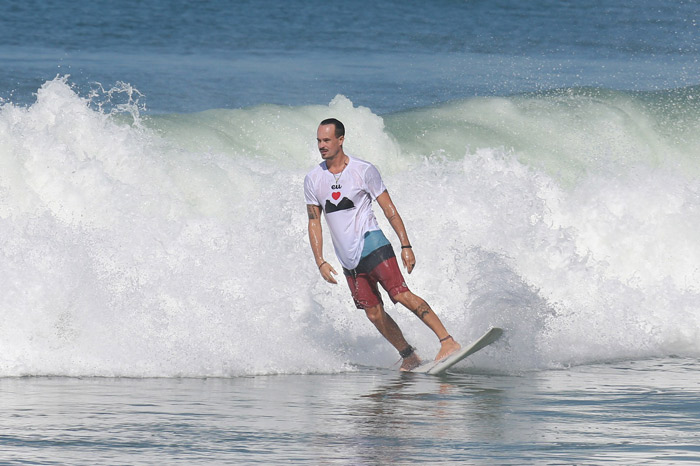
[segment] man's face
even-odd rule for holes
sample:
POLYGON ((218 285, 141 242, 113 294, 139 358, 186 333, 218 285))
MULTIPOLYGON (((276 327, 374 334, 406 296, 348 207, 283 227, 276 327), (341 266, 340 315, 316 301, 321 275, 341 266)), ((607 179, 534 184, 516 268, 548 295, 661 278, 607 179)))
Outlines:
POLYGON ((319 151, 323 159, 326 160, 332 159, 339 154, 342 148, 344 137, 342 136, 338 138, 335 135, 335 125, 331 124, 319 126, 317 133, 317 142, 319 151))

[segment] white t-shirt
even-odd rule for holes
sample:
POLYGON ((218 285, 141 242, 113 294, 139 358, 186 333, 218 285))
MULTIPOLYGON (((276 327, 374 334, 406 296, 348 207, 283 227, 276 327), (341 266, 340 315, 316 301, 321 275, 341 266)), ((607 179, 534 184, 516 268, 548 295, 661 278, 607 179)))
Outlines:
POLYGON ((336 255, 343 266, 348 269, 356 268, 360 260, 366 232, 380 229, 370 203, 386 190, 378 170, 371 163, 348 156, 348 164, 340 175, 335 175, 328 171, 325 161, 318 165, 305 176, 304 189, 306 204, 320 206, 324 212, 330 231, 336 255))

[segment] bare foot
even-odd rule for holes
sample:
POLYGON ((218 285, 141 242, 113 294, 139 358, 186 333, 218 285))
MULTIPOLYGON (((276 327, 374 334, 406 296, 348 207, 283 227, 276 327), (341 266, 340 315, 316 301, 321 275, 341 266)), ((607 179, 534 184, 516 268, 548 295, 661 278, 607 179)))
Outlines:
POLYGON ((401 366, 399 371, 409 371, 417 367, 422 363, 416 352, 414 352, 406 358, 404 358, 401 366))
POLYGON ((461 348, 461 345, 455 341, 452 337, 448 337, 445 341, 441 342, 441 348, 436 357, 435 356, 435 361, 438 361, 444 358, 457 351, 461 348))

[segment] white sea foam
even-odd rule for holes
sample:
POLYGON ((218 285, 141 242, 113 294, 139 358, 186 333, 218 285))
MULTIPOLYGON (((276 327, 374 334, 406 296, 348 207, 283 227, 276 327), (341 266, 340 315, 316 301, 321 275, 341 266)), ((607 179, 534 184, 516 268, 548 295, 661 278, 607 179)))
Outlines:
MULTIPOLYGON (((22 107, 7 103, 0 108, 0 271, 4 284, 0 304, 0 375, 212 376, 349 370, 355 365, 390 365, 399 357, 352 304, 345 285, 331 286, 320 280, 308 246, 301 184, 305 173, 319 160, 314 143, 316 124, 325 117, 338 116, 348 127, 346 150, 378 165, 408 228, 419 263, 408 285, 431 303, 453 334, 466 343, 492 325, 505 327, 506 335, 498 345, 475 356, 470 364, 491 370, 519 371, 598 361, 700 353, 699 280, 700 247, 695 236, 700 226, 698 184, 694 169, 700 148, 689 130, 694 123, 670 124, 682 111, 660 116, 628 95, 645 130, 638 132, 616 125, 608 140, 617 143, 597 152, 584 129, 604 126, 610 117, 593 109, 560 108, 560 119, 540 111, 542 127, 523 108, 554 106, 547 95, 462 102, 382 118, 338 95, 328 106, 292 107, 271 106, 144 118, 130 126, 77 94, 62 77, 42 85, 32 106, 22 107), (528 140, 494 142, 515 123, 528 128, 528 140), (638 157, 634 151, 650 140, 657 141, 638 157), (480 124, 473 123, 475 106, 481 109, 480 124), (538 147, 549 147, 538 160, 538 147)), ((408 311, 387 305, 409 339, 428 358, 438 349, 434 336, 408 311)), ((327 235, 326 257, 338 269, 327 235)), ((389 237, 394 239, 386 221, 380 220, 389 237)), ((138 116, 129 106, 120 110, 138 116)))

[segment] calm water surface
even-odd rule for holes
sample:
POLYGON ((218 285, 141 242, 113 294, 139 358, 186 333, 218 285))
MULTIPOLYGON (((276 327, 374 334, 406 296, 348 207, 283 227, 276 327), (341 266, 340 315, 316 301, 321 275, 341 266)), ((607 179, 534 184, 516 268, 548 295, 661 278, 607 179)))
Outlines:
POLYGON ((369 370, 333 375, 296 375, 211 379, 11 378, 0 379, 2 425, 0 432, 3 461, 7 464, 401 464, 429 462, 433 464, 668 464, 700 461, 700 435, 697 430, 700 413, 700 384, 697 380, 698 362, 686 359, 665 359, 588 366, 515 375, 500 375, 463 372, 440 378, 399 374, 391 370, 369 370))

